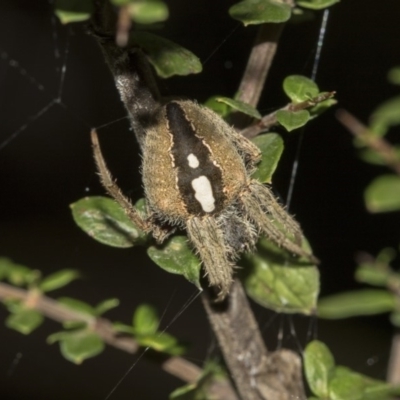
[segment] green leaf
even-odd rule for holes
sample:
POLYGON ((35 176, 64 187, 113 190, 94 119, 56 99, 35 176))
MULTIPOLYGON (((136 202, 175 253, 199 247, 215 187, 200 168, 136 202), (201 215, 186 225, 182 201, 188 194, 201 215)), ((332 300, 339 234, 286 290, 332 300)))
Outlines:
POLYGON ((393 294, 385 290, 365 289, 361 290, 346 292, 324 298, 319 301, 318 306, 318 316, 322 318, 333 319, 337 319, 363 315, 373 315, 393 311, 396 306, 396 300, 393 294))
POLYGON ((277 312, 290 313, 301 313, 309 315, 315 311, 317 298, 319 290, 319 276, 318 269, 307 261, 300 260, 290 255, 270 242, 263 237, 258 244, 258 253, 244 255, 243 262, 242 278, 248 295, 256 302, 263 306, 271 309, 277 312))
POLYGON ((104 349, 104 343, 97 333, 85 329, 71 332, 61 332, 48 336, 48 343, 60 342, 60 349, 63 356, 68 360, 76 364, 81 364, 85 359, 93 357, 101 353, 104 349))
POLYGON ((178 388, 173 391, 169 396, 169 400, 196 400, 197 384, 195 383, 193 384, 188 384, 178 388))
POLYGON ((376 134, 380 136, 385 135, 389 129, 394 126, 400 125, 400 95, 385 102, 374 111, 371 117, 370 126, 370 130, 376 134))
POLYGON ((327 398, 329 393, 328 386, 330 380, 334 373, 335 361, 329 349, 324 343, 315 340, 308 344, 304 352, 304 363, 305 375, 309 386, 313 394, 322 398, 327 398))
POLYGON ((81 22, 89 19, 93 11, 93 7, 92 0, 55 0, 55 13, 60 20, 62 24, 67 24, 73 22, 81 22))
POLYGON ((315 97, 319 94, 319 89, 315 82, 308 78, 304 76, 298 75, 293 75, 286 77, 283 83, 283 88, 286 95, 290 98, 293 103, 300 103, 304 101, 309 100, 315 97))
POLYGON ((54 273, 44 278, 39 285, 39 289, 44 292, 48 292, 63 287, 67 285, 72 281, 80 277, 80 275, 78 271, 70 269, 65 269, 54 273))
POLYGON ((390 320, 393 325, 397 327, 400 327, 400 312, 392 312, 390 316, 390 320))
MULTIPOLYGON (((360 158, 364 161, 375 165, 387 165, 387 161, 377 152, 375 150, 368 148, 366 148, 359 151, 360 158)), ((400 146, 398 145, 393 145, 392 148, 393 149, 397 159, 400 163, 400 146)))
POLYGON ((40 272, 36 270, 31 269, 22 265, 16 264, 13 263, 11 267, 8 271, 8 275, 7 278, 10 283, 17 286, 27 286, 32 283, 38 280, 40 276, 40 272))
POLYGON ((106 197, 96 196, 94 197, 86 197, 70 205, 75 223, 90 236, 101 243, 115 247, 125 248, 140 244, 144 244, 148 236, 132 223, 123 210, 115 201, 106 197))
POLYGON ((0 257, 0 280, 7 278, 10 270, 14 264, 10 259, 4 257, 0 257))
POLYGON ((291 7, 287 4, 274 0, 245 0, 236 4, 229 9, 229 13, 232 18, 241 21, 246 26, 250 24, 277 23, 285 22, 290 19, 291 11, 291 7))
POLYGON ((75 299, 67 297, 62 297, 57 299, 59 303, 75 311, 85 314, 93 316, 96 316, 96 309, 95 309, 90 305, 80 300, 75 299))
POLYGON ((119 306, 119 299, 115 298, 109 298, 111 299, 107 299, 99 303, 95 308, 95 312, 97 316, 99 316, 103 314, 109 310, 118 306, 119 306))
POLYGON ((141 47, 144 52, 147 56, 150 62, 154 67, 158 75, 163 78, 168 78, 174 75, 186 75, 200 73, 202 69, 201 61, 193 53, 173 42, 154 34, 146 32, 133 32, 130 36, 130 43, 141 47))
POLYGON ((134 22, 141 24, 151 24, 164 21, 168 19, 169 14, 168 7, 164 2, 155 0, 138 0, 134 1, 131 1, 128 6, 128 10, 131 17, 134 22))
POLYGON ((275 133, 270 133, 256 136, 252 141, 261 151, 261 162, 258 164, 257 169, 252 175, 252 178, 256 179, 263 183, 270 183, 272 179, 272 176, 275 171, 281 156, 284 148, 284 144, 282 139, 280 135, 275 133))
POLYGON ((400 67, 393 67, 388 73, 388 80, 393 84, 400 85, 400 67))
POLYGON ((364 197, 367 209, 372 213, 396 211, 400 210, 400 177, 396 175, 382 175, 374 180, 365 190, 364 197))
POLYGON ((377 286, 381 286, 386 287, 388 281, 392 274, 389 269, 383 269, 373 265, 369 265, 361 264, 357 269, 355 275, 355 279, 359 282, 377 286))
POLYGON ((257 109, 250 105, 241 101, 225 97, 216 97, 216 101, 219 102, 227 104, 227 105, 235 110, 252 117, 256 119, 260 119, 262 118, 261 114, 257 111, 257 109))
POLYGON ((7 327, 15 330, 23 334, 27 335, 29 334, 43 323, 44 317, 38 311, 31 309, 25 308, 21 308, 18 312, 10 314, 7 318, 5 322, 7 327))
POLYGON ((186 279, 200 289, 201 289, 200 280, 201 263, 199 259, 192 251, 188 244, 187 238, 184 236, 174 236, 161 245, 159 246, 150 246, 147 251, 148 254, 152 261, 160 267, 170 273, 183 275, 186 279))
POLYGON ((126 333, 131 335, 135 335, 135 330, 132 325, 127 325, 123 323, 119 322, 114 322, 112 325, 115 331, 122 333, 126 333))
POLYGON ((389 400, 399 393, 400 387, 393 386, 382 381, 376 380, 364 375, 355 372, 346 367, 338 366, 335 370, 334 375, 329 384, 329 399, 336 400, 378 400, 389 400))
POLYGON ((306 110, 292 111, 284 110, 279 110, 276 114, 277 119, 280 124, 289 132, 305 125, 310 119, 310 113, 306 110))
POLYGON ((329 399, 334 400, 363 400, 364 388, 364 381, 361 375, 354 373, 350 370, 346 368, 342 367, 337 367, 334 373, 333 377, 329 383, 329 399))
POLYGON ((151 335, 146 335, 144 336, 140 335, 136 335, 135 338, 142 347, 149 347, 154 350, 160 352, 166 353, 174 356, 178 356, 184 354, 186 349, 185 346, 179 344, 176 338, 164 332, 151 335))
POLYGON ((337 100, 333 98, 331 98, 320 102, 311 108, 309 110, 311 118, 312 120, 326 111, 333 106, 337 104, 337 100))
POLYGON ((331 6, 339 2, 341 0, 297 0, 297 5, 298 5, 305 8, 316 10, 320 10, 331 6))
POLYGON ((150 335, 156 333, 159 325, 159 319, 158 314, 156 308, 150 305, 146 304, 141 304, 143 305, 138 306, 133 316, 133 322, 132 324, 137 335, 150 335))
POLYGON ((222 103, 216 99, 222 98, 222 96, 213 96, 209 98, 208 98, 204 104, 207 107, 216 113, 223 118, 230 114, 231 110, 231 109, 226 103, 222 103))

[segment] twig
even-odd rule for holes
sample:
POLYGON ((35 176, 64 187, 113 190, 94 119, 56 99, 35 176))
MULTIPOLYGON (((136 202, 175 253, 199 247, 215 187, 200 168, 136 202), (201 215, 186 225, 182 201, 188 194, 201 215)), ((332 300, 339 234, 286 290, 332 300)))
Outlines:
MULTIPOLYGON (((71 309, 48 297, 43 295, 36 298, 34 302, 30 301, 31 295, 29 291, 0 282, 0 300, 11 299, 15 299, 20 300, 25 303, 29 301, 31 308, 36 310, 48 318, 61 323, 69 321, 83 322, 87 324, 101 337, 104 342, 113 347, 131 354, 137 353, 139 349, 139 345, 133 338, 121 336, 114 329, 111 321, 103 318, 97 318, 71 309)), ((162 362, 161 367, 164 371, 188 383, 194 383, 200 378, 202 371, 198 366, 181 357, 173 356, 162 362)), ((214 395, 216 399, 225 400, 238 400, 229 382, 221 379, 211 383, 209 389, 214 395)))
POLYGON ((306 399, 302 382, 301 365, 300 357, 295 353, 288 350, 278 351, 274 353, 268 353, 257 324, 240 281, 236 280, 232 286, 228 298, 222 303, 216 303, 209 299, 206 293, 202 295, 202 300, 212 327, 217 338, 226 363, 241 399, 250 400, 277 400, 306 399))
POLYGON ((354 116, 350 113, 342 109, 337 111, 336 116, 340 123, 341 123, 358 139, 362 142, 362 144, 370 148, 380 155, 388 167, 392 168, 400 176, 400 162, 399 157, 392 145, 383 138, 378 136, 372 132, 354 116))
MULTIPOLYGON (((254 43, 243 75, 238 90, 238 100, 242 101, 256 107, 259 101, 269 71, 277 49, 277 44, 284 27, 284 23, 271 23, 261 25, 254 43)), ((242 128, 249 124, 250 121, 249 117, 241 113, 233 113, 231 120, 232 124, 238 128, 242 128)), ((285 0, 283 1, 293 7, 293 0, 285 0)))
POLYGON ((248 138, 252 138, 263 132, 267 131, 278 123, 276 115, 278 111, 284 110, 293 111, 298 111, 306 109, 314 106, 320 103, 333 97, 337 93, 333 91, 331 92, 322 93, 315 97, 309 100, 304 101, 299 103, 289 103, 285 106, 278 110, 265 116, 257 123, 242 130, 241 134, 248 138))
POLYGON ((392 343, 388 368, 387 379, 388 383, 395 385, 400 385, 400 334, 396 333, 392 339, 392 343))

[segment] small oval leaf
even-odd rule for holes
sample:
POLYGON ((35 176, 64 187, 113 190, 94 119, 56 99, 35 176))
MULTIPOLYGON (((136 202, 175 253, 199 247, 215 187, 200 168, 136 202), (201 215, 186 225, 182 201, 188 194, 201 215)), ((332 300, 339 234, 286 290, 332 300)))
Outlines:
POLYGON ((393 84, 400 85, 400 67, 393 67, 388 73, 388 80, 393 84))
POLYGON ((364 289, 355 291, 345 292, 327 297, 321 299, 318 304, 318 316, 322 318, 331 319, 338 319, 364 315, 373 315, 393 311, 395 310, 396 302, 395 296, 391 293, 385 290, 364 289))
POLYGON ((305 125, 310 119, 310 113, 306 110, 292 111, 284 110, 279 110, 276 114, 277 119, 280 124, 289 132, 305 125))
POLYGON ((275 133, 270 133, 256 136, 252 141, 261 151, 261 162, 258 164, 257 169, 252 175, 252 178, 257 179, 263 183, 270 183, 272 179, 272 176, 275 171, 281 156, 283 152, 284 146, 283 140, 279 134, 275 133))
POLYGON ((359 374, 353 372, 347 368, 343 367, 337 367, 334 375, 331 380, 329 384, 329 399, 336 400, 363 400, 364 390, 365 385, 363 377, 359 374))
POLYGON ((7 318, 5 322, 7 327, 15 330, 23 334, 27 335, 29 334, 43 323, 44 317, 37 311, 32 309, 22 308, 18 312, 10 314, 7 318))
POLYGON ((146 32, 133 32, 130 36, 130 43, 140 47, 144 52, 160 77, 164 78, 168 78, 174 75, 185 75, 200 73, 202 69, 201 61, 193 53, 173 42, 154 34, 146 32))
POLYGON ((79 272, 76 270, 69 269, 65 269, 54 273, 44 278, 39 285, 39 289, 44 292, 48 292, 65 286, 80 276, 79 272))
POLYGON ((103 341, 97 333, 86 330, 80 330, 78 331, 68 332, 60 338, 60 349, 63 356, 68 360, 76 364, 81 364, 84 360, 95 356, 99 354, 103 351, 105 346, 103 341))
POLYGON ((309 263, 290 256, 287 252, 279 248, 264 238, 258 242, 258 253, 250 254, 245 254, 241 263, 244 267, 242 271, 242 279, 247 293, 254 301, 263 306, 277 312, 290 313, 302 313, 308 315, 313 314, 315 310, 317 298, 319 291, 319 273, 317 268, 309 263))
POLYGON ((100 196, 84 198, 70 205, 75 223, 85 232, 90 236, 101 243, 115 247, 125 248, 145 243, 147 239, 147 235, 134 225, 126 215, 121 207, 113 200, 109 198, 100 196))
POLYGON ((216 101, 224 103, 235 110, 252 117, 259 120, 263 117, 261 115, 257 110, 257 109, 250 105, 241 101, 225 97, 216 97, 216 101))
POLYGON ((374 180, 366 189, 364 195, 366 206, 369 211, 374 213, 396 211, 400 210, 400 177, 396 175, 382 175, 374 180))
POLYGON ((136 339, 142 347, 149 347, 156 351, 165 353, 176 356, 184 354, 185 350, 185 346, 179 345, 177 339, 171 335, 166 333, 160 333, 158 334, 149 335, 141 336, 136 336, 136 339))
POLYGON ((309 343, 305 349, 304 354, 304 367, 306 379, 311 390, 316 396, 323 398, 327 398, 329 393, 329 382, 334 373, 335 361, 332 354, 326 345, 319 341, 316 340, 309 343))
POLYGON ((376 134, 382 136, 386 134, 389 129, 394 126, 400 125, 400 96, 397 96, 388 100, 378 107, 373 113, 371 117, 370 126, 370 130, 376 134))
POLYGON ((300 75, 293 75, 286 77, 283 83, 283 88, 286 95, 290 98, 292 102, 296 103, 300 103, 304 101, 309 100, 315 97, 319 94, 319 89, 315 82, 308 78, 304 76, 300 75))
POLYGON ((75 299, 67 297, 62 297, 57 299, 59 303, 75 311, 92 316, 96 316, 96 310, 89 304, 80 300, 75 299))
POLYGON ((195 285, 201 290, 200 277, 201 263, 197 256, 194 255, 188 244, 187 238, 184 236, 175 236, 170 239, 160 246, 150 246, 147 251, 150 258, 160 267, 170 273, 183 275, 187 280, 195 285))
POLYGON ((204 104, 204 106, 208 107, 209 108, 223 118, 230 114, 231 110, 231 109, 228 105, 217 100, 218 99, 223 97, 221 96, 213 96, 209 98, 208 98, 204 104))
POLYGON ((56 0, 54 5, 55 9, 55 13, 60 20, 62 24, 66 24, 74 22, 81 22, 89 19, 93 11, 93 5, 92 0, 56 0))
POLYGON ((159 320, 158 313, 155 307, 148 304, 143 304, 138 306, 133 316, 133 327, 135 331, 135 334, 140 335, 148 335, 155 334, 159 326, 159 320))
POLYGON ((241 21, 246 26, 251 24, 278 23, 285 22, 290 19, 291 11, 291 7, 287 4, 274 0, 245 0, 236 4, 229 9, 229 13, 232 18, 241 21))
POLYGON ((297 5, 306 8, 316 10, 320 10, 331 6, 339 2, 341 0, 297 0, 297 5))
POLYGON ((141 24, 151 24, 164 21, 168 19, 169 13, 168 6, 164 2, 156 0, 141 0, 132 2, 130 2, 128 6, 128 10, 131 17, 134 22, 141 24))
POLYGON ((119 306, 119 299, 115 298, 109 298, 111 299, 107 299, 99 303, 95 308, 96 315, 99 316, 112 309, 119 306))

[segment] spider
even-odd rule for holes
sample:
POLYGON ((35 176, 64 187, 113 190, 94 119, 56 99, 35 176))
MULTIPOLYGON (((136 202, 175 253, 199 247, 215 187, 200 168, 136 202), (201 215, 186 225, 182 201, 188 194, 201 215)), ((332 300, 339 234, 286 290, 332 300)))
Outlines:
POLYGON ((188 100, 172 100, 159 107, 146 127, 142 145, 142 174, 147 210, 147 217, 140 215, 112 178, 101 152, 96 132, 91 133, 94 155, 103 186, 121 206, 132 221, 146 232, 151 232, 156 241, 162 243, 176 228, 186 230, 190 242, 201 259, 209 283, 217 292, 216 301, 222 301, 229 293, 236 261, 243 252, 253 250, 260 235, 265 235, 269 240, 293 254, 315 262, 315 258, 301 247, 302 233, 298 224, 278 202, 269 188, 250 177, 260 159, 260 151, 253 143, 236 131, 210 109, 188 100))

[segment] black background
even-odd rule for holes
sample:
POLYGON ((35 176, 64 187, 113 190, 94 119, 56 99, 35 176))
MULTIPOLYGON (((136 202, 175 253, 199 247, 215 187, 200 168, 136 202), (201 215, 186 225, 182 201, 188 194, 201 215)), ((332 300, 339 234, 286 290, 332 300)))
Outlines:
MULTIPOLYGON (((93 304, 109 297, 119 297, 122 305, 108 314, 109 319, 128 322, 135 307, 142 302, 152 303, 162 312, 166 309, 163 326, 169 322, 196 289, 179 277, 167 274, 150 262, 141 248, 122 250, 101 245, 89 238, 73 224, 68 205, 86 195, 104 194, 95 174, 89 139, 89 127, 104 125, 125 115, 99 50, 93 40, 84 34, 81 25, 70 26, 69 52, 62 98, 68 109, 56 106, 29 126, 0 152, 0 254, 47 274, 63 268, 78 268, 85 277, 53 295, 76 297, 93 304)), ((297 217, 321 262, 322 295, 356 287, 353 278, 356 252, 362 250, 375 254, 384 246, 398 247, 399 214, 371 215, 364 210, 362 193, 368 182, 386 169, 368 165, 359 160, 350 135, 336 121, 332 110, 306 127, 291 210, 297 217)), ((365 121, 379 103, 398 93, 398 89, 386 82, 388 68, 400 64, 399 25, 400 1, 390 0, 381 3, 371 0, 342 1, 331 9, 317 80, 321 90, 336 90, 339 104, 365 121)), ((61 328, 55 322, 47 322, 27 338, 0 325, 0 399, 103 399, 133 361, 134 357, 108 347, 102 355, 76 366, 63 359, 56 345, 48 346, 44 338, 61 328), (11 364, 19 352, 23 357, 10 375, 11 364)), ((0 143, 9 137, 58 93, 57 67, 61 63, 55 59, 50 7, 46 1, 2 0, 0 4, 0 48, 45 86, 42 93, 5 60, 0 60, 0 143)), ((213 94, 232 96, 237 88, 255 32, 255 27, 244 29, 226 15, 232 1, 192 0, 188 1, 169 1, 171 14, 163 32, 167 37, 190 49, 204 61, 214 50, 201 75, 172 78, 161 83, 162 93, 170 95, 183 95, 203 101, 213 94)), ((331 347, 338 362, 380 379, 385 379, 392 330, 386 316, 333 322, 318 321, 318 337, 331 347)), ((281 88, 282 79, 289 74, 310 74, 322 14, 318 12, 315 20, 306 24, 287 26, 259 108, 265 114, 287 103, 281 88)), ((100 130, 102 146, 111 169, 121 186, 134 199, 141 197, 138 148, 125 120, 100 130)), ((161 371, 156 365, 142 358, 112 399, 164 399, 180 382, 161 371)), ((213 342, 200 301, 196 300, 167 331, 193 343, 188 357, 200 366, 213 342)), ((310 318, 295 316, 293 320, 297 335, 289 334, 288 317, 278 318, 263 332, 270 347, 275 347, 279 326, 285 331, 284 345, 296 348, 305 344, 310 318)), ((285 199, 298 139, 297 133, 285 134, 286 149, 274 181, 275 190, 285 199)), ((62 56, 66 47, 67 29, 57 25, 58 48, 62 56)), ((271 320, 271 313, 255 306, 255 312, 262 325, 271 320)), ((1 308, 0 320, 4 320, 8 313, 1 308)))

